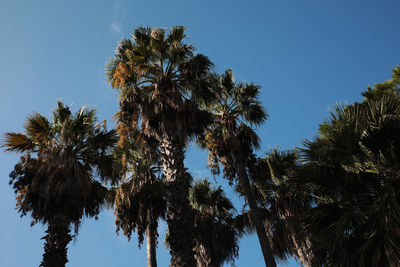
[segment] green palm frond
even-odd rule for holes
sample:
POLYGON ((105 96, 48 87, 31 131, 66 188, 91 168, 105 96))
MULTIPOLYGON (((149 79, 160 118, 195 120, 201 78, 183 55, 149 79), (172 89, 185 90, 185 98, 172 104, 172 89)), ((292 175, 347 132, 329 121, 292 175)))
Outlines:
POLYGON ((212 113, 212 117, 214 121, 207 130, 206 134, 201 136, 198 141, 203 147, 208 147, 209 151, 209 165, 212 169, 214 173, 219 173, 218 163, 222 163, 225 176, 231 180, 235 178, 236 167, 234 162, 240 153, 242 160, 250 162, 253 154, 254 150, 259 148, 260 143, 260 139, 252 127, 253 125, 258 126, 264 122, 268 115, 258 100, 259 91, 260 87, 254 84, 236 83, 234 79, 232 70, 228 69, 224 74, 211 76, 209 80, 213 82, 213 92, 218 98, 207 106, 212 113))
POLYGON ((220 187, 216 188, 212 188, 211 183, 206 180, 195 182, 189 192, 189 199, 193 207, 197 210, 201 212, 208 213, 213 215, 218 216, 219 219, 223 220, 232 216, 235 211, 234 207, 230 200, 226 197, 223 191, 220 187))
POLYGON ((68 106, 64 105, 62 101, 59 100, 57 104, 58 104, 58 106, 57 108, 53 110, 53 120, 55 125, 60 125, 65 122, 64 121, 70 117, 72 113, 71 112, 68 106))
POLYGON ((392 78, 393 82, 398 86, 400 87, 400 67, 399 65, 395 65, 397 66, 393 69, 392 78))
POLYGON ((79 110, 79 111, 74 114, 73 115, 71 119, 73 122, 73 131, 82 132, 86 132, 91 129, 92 126, 93 128, 93 124, 98 120, 95 116, 96 112, 96 109, 89 109, 85 106, 82 106, 79 110))
MULTIPOLYGON (((262 215, 264 226, 269 235, 272 250, 274 255, 282 259, 286 259, 289 257, 295 257, 302 261, 305 266, 313 259, 305 252, 310 250, 310 236, 303 232, 302 220, 309 209, 311 199, 304 190, 305 187, 298 181, 299 169, 300 165, 297 156, 297 152, 292 150, 284 151, 274 148, 262 158, 257 158, 253 164, 250 174, 254 195, 260 206, 259 211, 262 215)), ((254 230, 250 218, 243 217, 245 224, 249 231, 254 230)))
POLYGON ((49 121, 43 116, 38 113, 34 113, 34 114, 28 117, 26 123, 24 127, 29 138, 35 142, 44 144, 48 142, 51 138, 50 133, 51 128, 49 121))
POLYGON ((119 90, 119 94, 121 110, 118 116, 119 130, 123 139, 127 133, 134 129, 138 121, 142 122, 142 128, 147 135, 160 138, 160 123, 165 125, 165 130, 175 138, 185 140, 204 130, 204 124, 210 123, 204 111, 200 111, 200 105, 210 103, 216 96, 208 79, 213 64, 207 57, 201 54, 196 54, 193 46, 184 43, 186 29, 182 26, 175 26, 168 30, 161 28, 138 28, 133 31, 131 40, 122 39, 116 48, 114 56, 107 65, 106 75, 112 87, 119 90))
POLYGON ((308 191, 314 197, 314 204, 305 221, 306 230, 313 236, 314 240, 312 249, 317 264, 329 266, 398 266, 400 259, 398 251, 400 236, 396 226, 400 218, 400 206, 397 201, 399 197, 395 188, 400 188, 397 177, 399 168, 400 144, 396 137, 400 134, 400 101, 396 76, 399 69, 395 68, 392 80, 377 84, 362 95, 366 98, 360 103, 338 106, 333 111, 330 119, 324 122, 320 127, 320 135, 313 140, 305 141, 301 154, 304 164, 301 174, 308 191))
POLYGON ((139 27, 133 30, 132 37, 136 44, 141 45, 147 46, 149 44, 151 36, 150 36, 152 29, 149 27, 139 27))
POLYGON ((170 33, 167 38, 168 42, 173 43, 181 43, 184 38, 186 37, 185 30, 186 30, 184 26, 173 26, 170 33))
POLYGON ((232 95, 232 91, 234 90, 235 86, 235 80, 233 75, 233 71, 230 69, 226 70, 225 70, 224 74, 221 75, 220 80, 222 91, 224 93, 225 97, 228 97, 232 95))
POLYGON ((280 185, 280 179, 281 179, 289 175, 291 170, 292 172, 297 166, 297 157, 296 152, 292 151, 281 151, 277 148, 275 148, 267 155, 266 160, 271 176, 274 180, 276 184, 280 185))
POLYGON ((215 188, 206 180, 201 181, 196 181, 190 189, 189 194, 189 200, 195 212, 195 244, 196 258, 199 264, 215 266, 221 266, 225 262, 229 262, 233 263, 238 254, 238 239, 242 232, 241 229, 236 229, 233 217, 236 212, 230 200, 225 195, 221 187, 215 188))
POLYGON ((241 124, 239 127, 238 133, 238 137, 242 140, 242 145, 246 146, 244 147, 242 147, 243 149, 246 147, 248 148, 259 149, 260 145, 260 139, 256 132, 250 127, 245 124, 241 124))
POLYGON ((72 114, 68 106, 59 101, 58 106, 53 112, 53 119, 50 123, 45 117, 37 113, 29 116, 25 125, 26 134, 8 133, 4 136, 6 150, 17 152, 27 152, 21 158, 10 175, 11 181, 17 195, 17 206, 22 215, 31 214, 33 223, 40 222, 47 223, 52 220, 53 216, 61 216, 68 219, 67 224, 75 224, 75 230, 79 228, 83 216, 96 217, 108 197, 107 189, 96 180, 116 182, 120 177, 115 171, 115 160, 111 153, 117 139, 114 131, 106 131, 105 125, 101 126, 97 123, 94 110, 90 110, 83 107, 77 112, 72 114))
POLYGON ((116 149, 116 157, 120 160, 124 160, 125 168, 121 170, 121 175, 127 176, 115 191, 114 206, 114 213, 116 216, 116 221, 117 231, 122 230, 125 236, 130 240, 132 233, 137 231, 139 247, 144 239, 144 234, 148 225, 154 228, 156 232, 159 218, 164 219, 166 214, 165 185, 161 180, 162 170, 160 165, 159 154, 155 150, 159 149, 154 144, 137 129, 135 129, 124 142, 121 147, 116 149))

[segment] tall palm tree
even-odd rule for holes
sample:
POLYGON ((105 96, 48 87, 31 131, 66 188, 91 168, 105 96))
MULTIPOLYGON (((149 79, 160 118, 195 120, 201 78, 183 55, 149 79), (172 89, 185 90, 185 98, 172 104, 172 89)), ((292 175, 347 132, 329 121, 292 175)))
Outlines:
POLYGON ((25 134, 12 132, 6 133, 2 143, 7 151, 23 153, 22 157, 10 175, 10 182, 15 190, 18 210, 24 215, 30 214, 32 218, 32 225, 38 222, 48 225, 45 238, 45 249, 41 266, 50 267, 66 266, 67 258, 67 246, 71 239, 70 228, 71 224, 75 226, 75 233, 77 233, 83 216, 92 217, 97 217, 101 207, 109 197, 109 191, 97 180, 115 182, 119 178, 113 170, 114 161, 111 152, 117 140, 115 130, 107 131, 104 126, 97 124, 94 110, 83 107, 76 113, 72 114, 69 108, 59 101, 58 108, 54 110, 52 123, 47 118, 37 113, 29 116, 25 125, 25 134))
POLYGON ((235 212, 234 207, 221 188, 214 188, 207 180, 197 182, 191 187, 189 195, 190 202, 195 211, 195 248, 197 264, 198 267, 215 267, 222 266, 224 262, 229 262, 234 263, 234 259, 238 256, 238 239, 241 234, 239 230, 235 228, 233 216, 235 212))
POLYGON ((237 181, 239 185, 243 190, 245 198, 250 208, 250 215, 254 223, 266 265, 269 266, 276 266, 275 262, 259 211, 258 206, 250 185, 248 173, 253 161, 255 159, 253 151, 259 147, 259 139, 257 135, 251 127, 260 125, 266 120, 267 115, 261 104, 257 99, 260 87, 254 84, 235 83, 231 69, 226 71, 223 75, 215 78, 216 88, 221 97, 210 106, 214 119, 206 134, 200 138, 201 146, 209 148, 209 162, 214 174, 219 174, 219 162, 223 165, 225 177, 231 181, 237 181))
POLYGON ((301 183, 299 183, 297 176, 299 166, 296 151, 282 151, 274 149, 264 157, 257 159, 255 166, 251 174, 252 184, 258 201, 265 210, 265 227, 270 237, 272 250, 280 259, 285 259, 289 256, 295 257, 300 260, 303 266, 311 267, 313 258, 311 247, 311 237, 305 234, 302 226, 302 222, 305 215, 310 208, 311 199, 306 193, 301 183))
MULTIPOLYGON (((398 139, 400 132, 400 97, 392 90, 388 92, 374 92, 369 90, 363 102, 341 107, 337 107, 331 118, 320 126, 320 135, 313 140, 305 142, 305 147, 302 151, 305 162, 304 175, 311 188, 315 203, 307 220, 307 230, 313 235, 313 250, 316 261, 321 265, 328 266, 400 266, 400 232, 398 226, 400 222, 400 186, 399 173, 400 143, 398 139)), ((375 89, 380 88, 378 84, 375 89)))
POLYGON ((189 137, 202 132, 205 126, 211 120, 208 112, 199 110, 199 103, 204 103, 212 99, 213 94, 207 85, 207 77, 212 64, 208 58, 201 54, 195 54, 194 47, 185 43, 185 29, 181 26, 174 26, 170 31, 160 28, 138 28, 134 30, 132 36, 133 40, 122 39, 117 47, 113 58, 108 65, 107 74, 110 84, 119 90, 121 124, 118 130, 122 133, 129 133, 140 121, 143 134, 156 139, 160 144, 160 152, 167 189, 166 197, 168 208, 167 222, 169 229, 169 239, 171 258, 171 266, 195 266, 193 247, 193 216, 188 199, 188 193, 190 176, 186 171, 184 164, 185 145, 189 137))
MULTIPOLYGON (((138 131, 132 135, 130 139, 126 140, 123 147, 119 149, 119 155, 124 157, 125 173, 130 174, 117 189, 114 201, 114 213, 116 217, 117 232, 121 228, 130 241, 132 231, 137 231, 139 248, 144 239, 144 233, 146 234, 147 250, 147 266, 152 267, 157 267, 156 254, 156 250, 158 233, 157 230, 159 218, 165 218, 166 210, 165 189, 161 177, 161 168, 159 158, 155 155, 149 155, 150 151, 144 146, 148 146, 143 140, 145 137, 138 131)), ((158 154, 153 148, 153 153, 158 154)))

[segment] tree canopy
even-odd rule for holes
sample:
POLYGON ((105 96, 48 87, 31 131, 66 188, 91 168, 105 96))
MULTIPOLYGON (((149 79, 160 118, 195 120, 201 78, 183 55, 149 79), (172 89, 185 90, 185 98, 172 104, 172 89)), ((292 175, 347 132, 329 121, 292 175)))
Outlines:
POLYGON ((303 141, 300 147, 289 150, 271 149, 263 155, 258 154, 263 137, 256 131, 269 117, 260 98, 261 85, 235 81, 232 69, 217 73, 211 60, 188 43, 184 26, 174 26, 170 29, 146 27, 134 28, 130 39, 122 38, 106 68, 106 75, 110 86, 118 92, 119 108, 115 115, 116 129, 107 130, 105 121, 99 123, 95 110, 83 106, 75 113, 59 100, 50 120, 37 112, 27 117, 23 133, 6 132, 1 144, 5 151, 17 153, 21 156, 8 177, 16 197, 16 207, 21 216, 31 216, 31 226, 40 223, 47 226, 41 267, 63 267, 68 261, 67 246, 77 234, 84 218, 97 218, 104 206, 114 210, 117 233, 121 230, 128 239, 137 232, 139 249, 146 238, 148 267, 157 267, 156 252, 159 220, 164 219, 168 225, 166 240, 171 257, 170 266, 218 267, 228 263, 234 264, 239 255, 240 238, 244 235, 256 233, 266 266, 276 267, 276 259, 296 258, 306 267, 324 266, 353 267, 400 266, 400 66, 394 67, 391 79, 368 87, 358 102, 334 106, 327 119, 320 124, 316 136, 303 141), (187 147, 193 140, 208 153, 208 165, 215 180, 225 178, 239 196, 235 203, 228 198, 221 186, 215 186, 210 178, 193 182, 192 174, 185 164, 187 147))

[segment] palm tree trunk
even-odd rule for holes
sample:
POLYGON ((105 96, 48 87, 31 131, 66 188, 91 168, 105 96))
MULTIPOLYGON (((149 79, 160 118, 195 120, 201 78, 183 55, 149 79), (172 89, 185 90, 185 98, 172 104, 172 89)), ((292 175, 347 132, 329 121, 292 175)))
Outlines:
POLYGON ((236 163, 238 173, 239 183, 243 189, 245 196, 250 208, 250 218, 256 230, 266 266, 271 267, 276 267, 276 263, 270 245, 267 235, 260 216, 259 215, 259 209, 252 191, 246 169, 242 159, 232 153, 232 157, 236 163))
POLYGON ((57 216, 51 220, 48 224, 48 228, 46 231, 47 235, 41 238, 45 240, 43 259, 40 266, 45 267, 64 267, 68 261, 67 256, 67 247, 68 243, 72 240, 70 233, 69 224, 64 216, 57 216))
POLYGON ((147 251, 147 266, 150 267, 157 267, 156 254, 156 236, 155 231, 157 230, 153 221, 153 219, 151 215, 151 211, 148 211, 148 215, 147 213, 148 218, 147 222, 148 222, 146 229, 146 233, 147 251))
POLYGON ((167 192, 166 196, 168 209, 167 222, 168 223, 169 235, 167 239, 170 247, 171 261, 170 266, 175 267, 191 267, 196 265, 193 248, 193 232, 194 218, 192 210, 189 203, 188 196, 190 181, 190 176, 184 167, 184 145, 174 143, 166 136, 162 141, 160 146, 161 150, 161 157, 163 165, 165 179, 167 186, 167 192))
POLYGON ((212 264, 212 260, 210 254, 202 244, 198 243, 197 245, 196 243, 195 252, 196 250, 195 258, 197 262, 197 267, 217 267, 219 266, 213 263, 212 264))

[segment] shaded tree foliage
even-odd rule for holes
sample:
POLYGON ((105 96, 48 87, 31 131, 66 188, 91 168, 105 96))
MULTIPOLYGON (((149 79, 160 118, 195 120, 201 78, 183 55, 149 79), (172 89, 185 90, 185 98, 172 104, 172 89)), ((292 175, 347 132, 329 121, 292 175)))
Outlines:
POLYGON ((264 158, 258 158, 251 174, 253 189, 260 205, 264 210, 264 224, 270 239, 272 249, 275 255, 282 259, 287 259, 287 257, 295 257, 305 266, 312 266, 313 256, 311 248, 311 236, 304 232, 302 221, 311 208, 311 198, 307 193, 307 188, 299 180, 297 174, 300 165, 296 151, 281 151, 277 149, 273 149, 264 158))
POLYGON ((84 107, 74 114, 60 101, 53 113, 53 117, 51 122, 45 117, 37 113, 30 115, 27 119, 25 126, 25 134, 12 132, 6 133, 3 142, 3 147, 8 151, 23 153, 22 157, 10 175, 10 182, 15 190, 18 210, 22 216, 29 214, 32 218, 32 225, 38 222, 48 225, 45 238, 45 250, 41 266, 64 266, 67 261, 67 245, 71 239, 70 228, 71 224, 75 226, 75 233, 77 233, 83 217, 97 217, 103 204, 110 198, 110 193, 100 182, 108 182, 114 183, 118 180, 118 176, 114 169, 114 159, 111 152, 118 139, 114 130, 107 131, 104 124, 98 124, 95 115, 95 111, 84 107))
POLYGON ((228 70, 222 75, 215 75, 213 79, 215 90, 220 97, 210 105, 209 108, 213 116, 213 122, 208 128, 205 134, 199 136, 199 144, 203 147, 209 149, 209 164, 214 174, 219 174, 219 163, 223 166, 224 175, 231 183, 236 182, 243 190, 243 194, 250 208, 250 215, 255 226, 258 237, 262 250, 265 262, 267 266, 276 266, 275 260, 271 250, 267 235, 264 229, 262 220, 256 200, 251 189, 248 173, 255 159, 254 150, 259 147, 259 138, 251 126, 257 126, 263 123, 267 119, 267 114, 258 99, 259 91, 260 87, 254 84, 238 83, 234 81, 232 70, 228 70))
POLYGON ((142 135, 139 131, 135 131, 129 139, 125 139, 123 146, 117 149, 117 153, 120 159, 124 158, 124 173, 125 177, 119 187, 115 189, 114 208, 114 212, 116 219, 117 233, 121 228, 125 236, 130 240, 132 232, 137 232, 139 248, 143 242, 145 232, 147 241, 147 252, 148 266, 154 267, 157 266, 156 255, 156 251, 158 232, 157 233, 158 221, 161 218, 165 219, 166 212, 165 187, 161 179, 161 164, 157 150, 156 143, 151 146, 145 141, 146 137, 142 135))
POLYGON ((305 140, 301 155, 305 161, 304 176, 314 197, 315 205, 306 221, 307 231, 314 237, 313 251, 317 264, 327 266, 400 266, 400 232, 398 227, 400 220, 400 182, 399 178, 400 140, 400 98, 397 93, 399 77, 399 69, 397 66, 393 73, 393 79, 377 85, 363 94, 365 98, 363 102, 345 106, 338 106, 331 115, 330 119, 321 124, 319 136, 312 140, 305 140))
POLYGON ((139 121, 144 134, 157 140, 160 145, 160 154, 164 171, 164 178, 167 187, 166 196, 168 208, 167 220, 170 232, 169 239, 171 257, 171 266, 191 266, 195 265, 193 249, 193 216, 188 199, 188 195, 190 175, 186 171, 184 164, 185 145, 188 139, 202 132, 211 119, 208 112, 200 109, 200 104, 204 104, 212 100, 214 96, 208 85, 208 75, 213 64, 207 57, 201 54, 196 54, 193 46, 185 43, 185 28, 181 26, 175 26, 168 30, 160 28, 138 28, 133 31, 132 40, 122 39, 118 45, 113 58, 107 68, 107 76, 112 87, 119 90, 120 110, 118 115, 120 122, 117 129, 122 137, 129 134, 139 121))
POLYGON ((209 181, 203 180, 195 183, 190 189, 189 196, 190 202, 194 210, 195 216, 195 222, 194 226, 195 232, 194 237, 197 266, 213 266, 215 267, 222 266, 224 262, 229 262, 233 263, 238 254, 239 246, 238 239, 242 233, 239 229, 235 228, 234 219, 235 210, 230 200, 225 195, 221 187, 213 188, 209 181))

